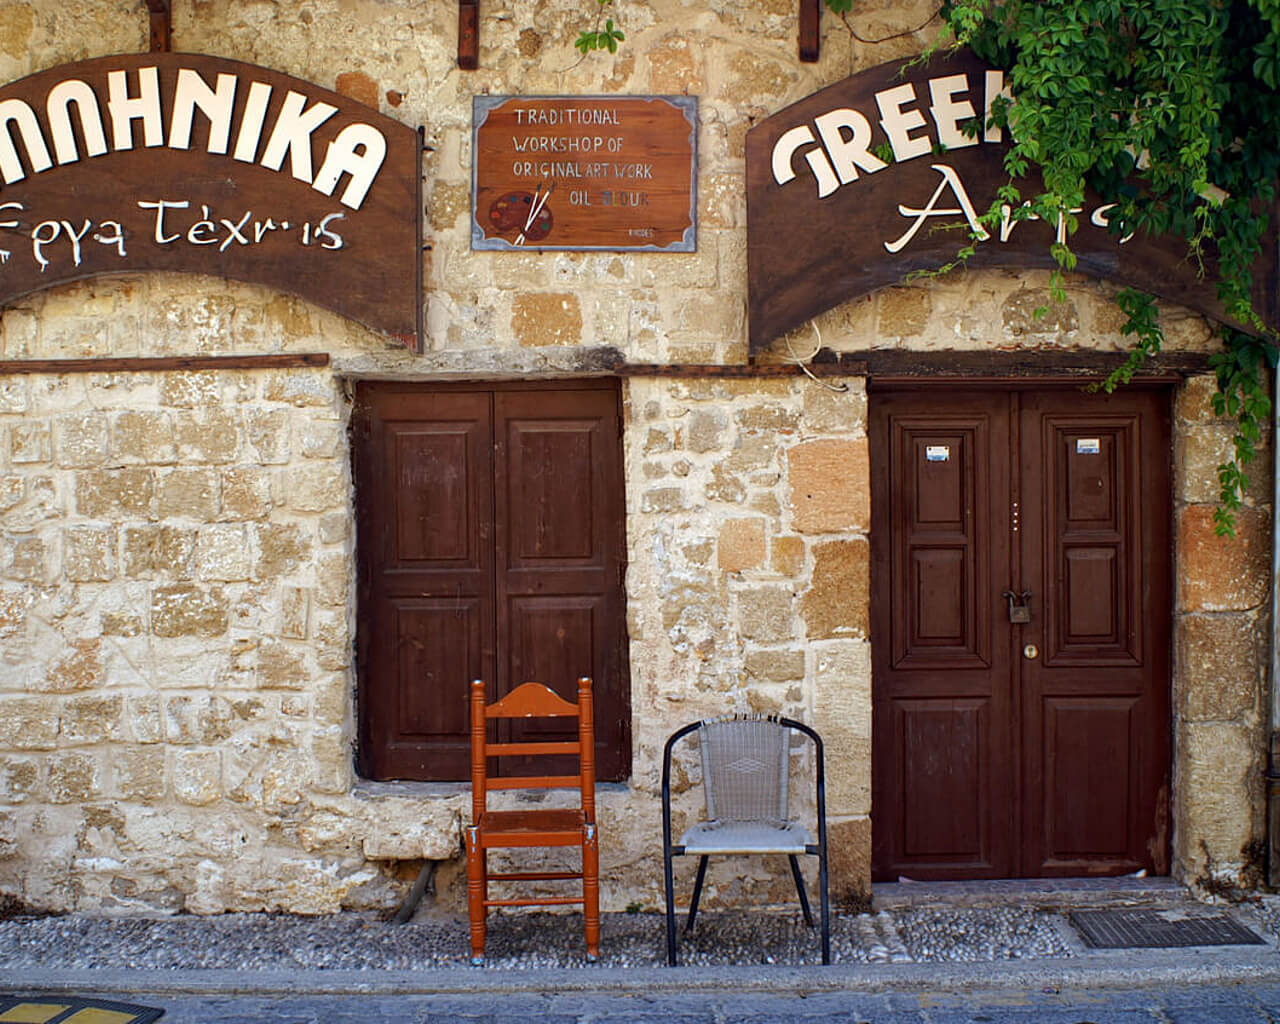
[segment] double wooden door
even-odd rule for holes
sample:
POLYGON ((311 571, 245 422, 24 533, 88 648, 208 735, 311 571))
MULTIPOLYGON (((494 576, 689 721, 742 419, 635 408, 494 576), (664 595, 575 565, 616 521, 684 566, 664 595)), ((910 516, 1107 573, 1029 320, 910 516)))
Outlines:
POLYGON ((1131 388, 1113 396, 1089 395, 1077 388, 971 391, 937 388, 872 395, 873 876, 878 880, 1030 877, 1167 871, 1168 831, 1171 514, 1168 394, 1131 388))
POLYGON ((484 678, 490 703, 527 680, 541 681, 574 702, 578 676, 594 677, 597 777, 622 780, 630 773, 630 721, 623 592, 624 520, 618 388, 613 380, 578 384, 439 386, 361 383, 357 391, 352 423, 357 495, 359 586, 358 639, 360 758, 363 775, 381 779, 463 780, 469 777, 469 682, 484 678))

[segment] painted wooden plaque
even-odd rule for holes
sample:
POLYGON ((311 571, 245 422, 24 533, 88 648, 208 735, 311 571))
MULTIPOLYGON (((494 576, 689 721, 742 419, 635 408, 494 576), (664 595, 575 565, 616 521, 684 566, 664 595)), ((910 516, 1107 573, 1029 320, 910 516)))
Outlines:
POLYGON ((587 97, 476 96, 473 103, 472 249, 482 250, 533 249, 686 252, 696 251, 696 186, 697 98, 683 96, 609 96, 587 97))
POLYGON ((149 53, 104 57, 40 72, 0 89, 0 305, 46 287, 99 275, 151 270, 209 274, 273 286, 327 307, 416 347, 420 335, 421 249, 419 132, 334 92, 255 65, 202 55, 149 53))
MULTIPOLYGON (((778 336, 838 304, 901 281, 912 271, 937 269, 955 258, 1007 179, 1001 164, 1009 142, 989 126, 973 137, 963 127, 978 117, 985 123, 993 100, 1005 90, 1004 74, 964 51, 920 65, 894 62, 854 75, 794 104, 749 130, 746 147, 748 234, 749 346, 754 354, 778 336)), ((1122 238, 1108 230, 1108 206, 1092 195, 1075 214, 1079 228, 1069 239, 1081 272, 1133 286, 1218 318, 1222 313, 1212 282, 1200 275, 1178 239, 1122 238)), ((1009 219, 978 243, 968 267, 1054 267, 1048 248, 1060 231, 1059 225, 1009 219)), ((1255 276, 1255 307, 1268 323, 1276 324, 1276 246, 1265 241, 1255 276)), ((1038 180, 1018 182, 1024 198, 1039 192, 1038 180)))

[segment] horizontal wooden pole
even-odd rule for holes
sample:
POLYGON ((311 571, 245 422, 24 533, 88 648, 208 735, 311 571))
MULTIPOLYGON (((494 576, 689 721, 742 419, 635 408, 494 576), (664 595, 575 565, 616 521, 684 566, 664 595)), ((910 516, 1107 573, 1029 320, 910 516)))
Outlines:
POLYGON ((486 743, 485 752, 487 756, 538 755, 575 755, 579 753, 579 744, 575 742, 530 741, 526 742, 486 743))
POLYGON ((486 783, 488 789, 573 788, 581 788, 581 779, 577 776, 531 776, 527 777, 513 777, 489 778, 486 783))
POLYGON ((78 373, 157 372, 322 367, 329 365, 330 356, 326 353, 270 354, 217 356, 126 357, 72 359, 0 360, 0 375, 78 373))
POLYGON ((484 907, 510 907, 556 905, 568 905, 579 904, 583 902, 582 897, 565 897, 563 898, 554 898, 538 899, 534 898, 503 900, 484 900, 484 907))

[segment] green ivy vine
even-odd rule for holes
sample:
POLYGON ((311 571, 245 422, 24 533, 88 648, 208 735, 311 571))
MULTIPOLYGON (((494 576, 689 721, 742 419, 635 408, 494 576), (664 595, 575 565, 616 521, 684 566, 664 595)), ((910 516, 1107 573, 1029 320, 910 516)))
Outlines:
MULTIPOLYGON (((1087 188, 1116 205, 1109 215, 1109 229, 1122 236, 1137 231, 1184 241, 1188 256, 1214 283, 1225 315, 1221 351, 1210 357, 1218 388, 1212 402, 1216 413, 1236 420, 1233 457, 1218 467, 1220 494, 1214 520, 1218 534, 1233 535, 1251 463, 1272 410, 1264 371, 1276 368, 1279 338, 1261 319, 1252 302, 1254 271, 1274 205, 1280 150, 1280 0, 942 0, 943 36, 930 52, 951 45, 969 47, 989 63, 1005 69, 1013 99, 993 106, 992 119, 1014 139, 1004 159, 1009 179, 983 218, 993 228, 1008 206, 1015 221, 1037 217, 1050 223, 1066 222, 1067 242, 1053 244, 1052 297, 1065 300, 1064 275, 1077 265, 1071 242, 1087 188), (1036 181, 1033 193, 1025 197, 1016 182, 1036 181)), ((1127 361, 1099 386, 1109 392, 1129 381, 1146 359, 1160 351, 1165 339, 1153 297, 1127 288, 1116 299, 1127 319, 1122 331, 1134 341, 1127 361)), ((596 8, 596 25, 574 43, 585 54, 602 48, 614 53, 624 36, 611 19, 599 24, 612 0, 590 0, 596 8)), ((823 0, 848 26, 853 0, 823 0)))
MULTIPOLYGON (((1254 271, 1273 208, 1280 148, 1280 0, 945 0, 940 11, 951 42, 971 47, 982 58, 1005 69, 1014 99, 993 109, 993 119, 1014 138, 1004 162, 1011 181, 984 217, 997 224, 1002 203, 1013 207, 1015 219, 1034 215, 1054 223, 1066 218, 1068 243, 1053 246, 1055 299, 1064 299, 1063 274, 1076 266, 1069 239, 1087 186, 1118 206, 1110 214, 1110 230, 1122 235, 1139 231, 1183 240, 1189 257, 1214 281, 1228 324, 1219 328, 1223 349, 1210 358, 1218 389, 1212 401, 1215 413, 1236 419, 1233 457, 1218 467, 1220 491, 1214 518, 1218 534, 1233 534, 1251 463, 1271 411, 1264 370, 1277 364, 1277 339, 1252 306, 1254 271), (1025 199, 1013 182, 1038 171, 1038 191, 1025 199)), ((1164 339, 1153 297, 1128 288, 1117 295, 1133 345, 1128 360, 1100 386, 1108 392, 1128 381, 1147 358, 1159 352, 1164 339)))

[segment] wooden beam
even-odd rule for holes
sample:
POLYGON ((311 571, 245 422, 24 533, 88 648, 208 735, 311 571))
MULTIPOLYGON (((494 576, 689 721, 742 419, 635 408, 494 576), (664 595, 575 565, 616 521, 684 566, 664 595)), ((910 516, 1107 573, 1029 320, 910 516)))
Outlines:
POLYGON ((820 53, 820 17, 822 0, 799 0, 799 57, 802 62, 818 62, 820 53))
POLYGON ((150 52, 171 52, 171 0, 146 0, 150 13, 150 52))
POLYGON ((458 67, 465 70, 473 70, 477 68, 479 47, 478 40, 478 0, 459 0, 458 59, 458 67))
POLYGON ((291 353, 248 355, 213 356, 130 357, 71 359, 0 360, 0 375, 77 373, 158 372, 326 367, 331 360, 327 353, 291 353))

